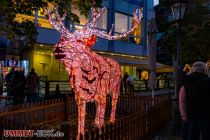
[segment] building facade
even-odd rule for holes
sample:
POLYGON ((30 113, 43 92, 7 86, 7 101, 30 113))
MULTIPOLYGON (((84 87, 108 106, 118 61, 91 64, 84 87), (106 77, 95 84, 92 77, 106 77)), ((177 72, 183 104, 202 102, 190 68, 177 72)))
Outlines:
MULTIPOLYGON (((133 11, 140 8, 144 5, 144 19, 142 23, 135 30, 132 34, 123 40, 113 41, 109 41, 98 37, 96 44, 93 46, 93 50, 100 54, 114 59, 121 64, 121 69, 123 74, 127 72, 132 75, 137 79, 148 79, 148 74, 147 70, 148 66, 148 55, 147 46, 145 43, 145 41, 147 45, 147 31, 147 22, 143 24, 145 20, 150 20, 155 18, 153 0, 149 0, 145 3, 140 0, 104 0, 102 3, 102 7, 107 7, 107 11, 103 14, 95 26, 98 30, 102 30, 106 32, 110 30, 114 22, 115 26, 113 34, 119 34, 128 31, 134 23, 132 19, 133 15, 133 11)), ((68 76, 63 64, 59 63, 59 61, 54 58, 53 53, 52 47, 59 41, 60 35, 57 31, 52 28, 46 17, 46 13, 35 11, 35 17, 17 14, 16 20, 20 22, 25 19, 33 20, 37 25, 37 29, 38 33, 37 38, 37 42, 32 50, 23 53, 23 59, 26 59, 28 64, 28 69, 34 67, 39 75, 48 79, 49 80, 68 80, 68 76)), ((91 15, 87 18, 81 16, 77 10, 72 7, 72 9, 80 18, 80 24, 73 24, 68 21, 66 27, 73 31, 80 29, 91 19, 91 15)), ((156 66, 158 71, 167 71, 171 68, 157 62, 156 66)))

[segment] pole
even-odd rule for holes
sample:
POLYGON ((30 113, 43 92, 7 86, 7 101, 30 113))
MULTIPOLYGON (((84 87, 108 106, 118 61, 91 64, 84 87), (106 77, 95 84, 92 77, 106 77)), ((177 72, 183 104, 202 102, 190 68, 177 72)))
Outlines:
POLYGON ((176 59, 177 63, 176 70, 176 92, 175 90, 177 97, 175 98, 178 98, 179 91, 181 86, 182 67, 181 62, 181 3, 178 4, 180 4, 179 7, 180 7, 179 10, 179 17, 177 21, 176 28, 177 26, 177 54, 176 59))
POLYGON ((156 42, 157 44, 156 39, 156 35, 157 29, 156 24, 154 20, 150 20, 152 21, 149 21, 148 26, 148 50, 149 56, 148 61, 149 77, 149 88, 152 89, 156 87, 156 42))
MULTIPOLYGON (((177 134, 175 135, 180 135, 181 133, 181 119, 179 111, 179 91, 181 87, 182 66, 181 65, 181 28, 180 21, 181 19, 178 19, 177 22, 177 42, 176 63, 177 61, 176 70, 176 80, 175 95, 175 99, 174 104, 175 102, 174 109, 174 124, 173 128, 175 133, 177 134)), ((179 18, 181 17, 181 8, 179 10, 179 18)), ((181 5, 179 6, 181 7, 181 5)))
POLYGON ((147 0, 143 0, 143 44, 142 51, 142 55, 145 55, 147 46, 147 0))
MULTIPOLYGON (((108 31, 112 28, 112 24, 115 23, 115 17, 114 19, 115 15, 114 17, 115 13, 115 5, 114 7, 115 3, 115 0, 109 0, 109 7, 107 21, 107 31, 110 32, 108 31)), ((110 52, 114 52, 114 47, 113 40, 109 40, 108 43, 108 51, 110 52)), ((114 27, 113 30, 112 35, 114 33, 115 29, 114 27)))
POLYGON ((155 91, 154 91, 156 83, 156 34, 157 30, 155 21, 154 20, 150 20, 148 24, 148 41, 149 39, 148 43, 149 57, 149 62, 148 66, 149 70, 149 89, 151 90, 152 94, 152 105, 154 105, 154 97, 155 91))
POLYGON ((177 59, 176 57, 177 61, 176 74, 176 91, 177 95, 176 93, 177 97, 175 98, 178 98, 179 91, 181 86, 181 74, 182 70, 181 61, 181 34, 180 36, 181 32, 180 22, 178 20, 177 25, 177 59))

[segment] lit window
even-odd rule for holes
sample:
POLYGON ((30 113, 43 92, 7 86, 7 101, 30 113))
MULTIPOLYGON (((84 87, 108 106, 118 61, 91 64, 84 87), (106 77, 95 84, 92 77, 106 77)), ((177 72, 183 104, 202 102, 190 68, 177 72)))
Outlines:
MULTIPOLYGON (((104 11, 104 12, 98 20, 95 26, 97 28, 105 30, 107 29, 107 11, 104 11)), ((99 9, 99 11, 100 11, 100 10, 99 9)))
POLYGON ((42 17, 46 18, 46 13, 47 15, 46 10, 46 9, 41 8, 38 12, 38 17, 42 17))
POLYGON ((72 8, 73 13, 76 14, 79 18, 81 26, 82 25, 84 25, 88 23, 89 19, 87 18, 83 15, 81 15, 79 10, 74 8, 72 8))
POLYGON ((49 20, 44 18, 38 18, 38 26, 46 28, 53 28, 49 22, 49 20))
POLYGON ((35 17, 33 16, 26 15, 22 14, 16 14, 16 16, 14 20, 20 23, 27 20, 34 22, 35 17))
POLYGON ((128 30, 128 16, 123 14, 117 13, 115 13, 115 32, 122 33, 128 30))
MULTIPOLYGON (((131 34, 133 37, 134 41, 136 44, 140 44, 141 42, 141 22, 134 30, 131 34)), ((130 25, 129 23, 130 27, 128 28, 130 28, 137 23, 136 22, 133 18, 130 18, 130 25)))
MULTIPOLYGON (((132 25, 133 27, 135 23, 135 20, 130 16, 118 13, 115 13, 115 32, 118 33, 123 33, 131 29, 132 25)), ((128 39, 129 40, 125 39, 124 40, 130 41, 128 42, 139 44, 141 43, 141 22, 134 30, 130 35, 128 39)))
POLYGON ((40 9, 38 12, 38 25, 39 27, 48 28, 53 28, 49 22, 49 21, 46 16, 46 9, 40 9))
POLYGON ((141 80, 148 80, 148 71, 144 70, 141 72, 141 80))

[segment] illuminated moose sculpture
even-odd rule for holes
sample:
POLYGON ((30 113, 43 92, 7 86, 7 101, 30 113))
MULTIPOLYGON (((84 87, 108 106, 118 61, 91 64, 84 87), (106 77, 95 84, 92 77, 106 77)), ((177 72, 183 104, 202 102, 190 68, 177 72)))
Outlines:
MULTIPOLYGON (((113 26, 108 35, 102 31, 97 30, 93 27, 102 14, 106 10, 104 7, 98 14, 93 7, 92 10, 93 19, 82 28, 84 29, 74 31, 73 33, 68 30, 63 23, 64 18, 65 20, 65 15, 61 18, 58 13, 56 4, 52 11, 48 6, 47 12, 50 22, 55 29, 61 33, 61 37, 60 41, 56 45, 56 49, 60 48, 60 52, 63 52, 62 57, 59 61, 63 62, 70 77, 70 83, 73 90, 75 94, 75 99, 77 103, 78 107, 78 139, 80 134, 84 134, 86 107, 86 103, 92 100, 95 100, 97 104, 97 109, 95 121, 96 126, 101 130, 104 123, 104 119, 106 104, 106 97, 109 93, 112 97, 112 107, 110 119, 111 123, 115 121, 115 116, 116 108, 121 81, 121 73, 120 66, 117 62, 113 60, 96 54, 95 52, 91 51, 91 47, 95 44, 96 40, 96 36, 110 40, 115 40, 126 37, 130 33, 133 31, 140 22, 142 17, 142 13, 143 12, 139 11, 139 16, 137 16, 138 10, 134 13, 134 18, 136 21, 136 23, 129 31, 119 35, 114 36, 110 34, 112 34, 113 26)), ((55 56, 59 54, 55 53, 55 56)))

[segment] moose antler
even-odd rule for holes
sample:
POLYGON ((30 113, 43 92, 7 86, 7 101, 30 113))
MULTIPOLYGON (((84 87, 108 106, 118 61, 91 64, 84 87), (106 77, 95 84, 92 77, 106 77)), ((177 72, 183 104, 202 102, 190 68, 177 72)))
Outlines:
MULTIPOLYGON (((138 26, 141 21, 142 15, 142 9, 140 10, 137 9, 134 13, 134 18, 136 22, 136 24, 128 31, 119 35, 111 35, 113 28, 113 24, 111 30, 110 29, 109 34, 105 33, 105 32, 94 29, 93 29, 92 33, 102 38, 104 38, 110 40, 115 40, 126 37, 127 35, 134 31, 134 29, 138 26), (137 16, 137 13, 139 13, 139 16, 137 16)), ((100 17, 99 13, 97 16, 98 17, 100 17)))
POLYGON ((88 27, 93 27, 100 17, 106 10, 106 9, 104 6, 99 13, 97 12, 95 8, 92 7, 92 14, 93 18, 91 22, 90 20, 89 24, 88 22, 85 27, 87 28, 88 27))
POLYGON ((57 4, 54 4, 53 11, 50 10, 50 5, 48 2, 47 11, 47 12, 50 24, 58 31, 60 32, 62 36, 66 36, 68 38, 74 39, 75 37, 75 35, 68 30, 63 23, 64 20, 66 16, 66 11, 61 19, 60 15, 58 14, 57 7, 58 7, 57 4))
POLYGON ((134 31, 134 29, 138 26, 141 21, 142 15, 142 9, 140 10, 136 10, 134 13, 134 19, 136 22, 134 26, 128 31, 119 35, 112 35, 114 25, 113 23, 112 27, 108 33, 103 32, 96 29, 94 27, 95 24, 106 9, 107 8, 102 8, 102 9, 99 13, 93 6, 92 10, 93 20, 88 23, 87 23, 83 29, 79 30, 77 30, 74 32, 73 33, 68 30, 63 23, 64 18, 65 20, 66 12, 62 18, 60 18, 60 17, 57 10, 57 5, 54 4, 53 11, 51 11, 48 3, 47 11, 48 17, 49 15, 49 20, 53 27, 61 33, 61 37, 62 36, 69 39, 69 42, 82 42, 86 44, 89 41, 88 40, 92 38, 91 36, 93 35, 110 40, 116 40, 121 38, 125 38, 129 34, 134 31), (86 39, 87 41, 85 41, 86 39))

